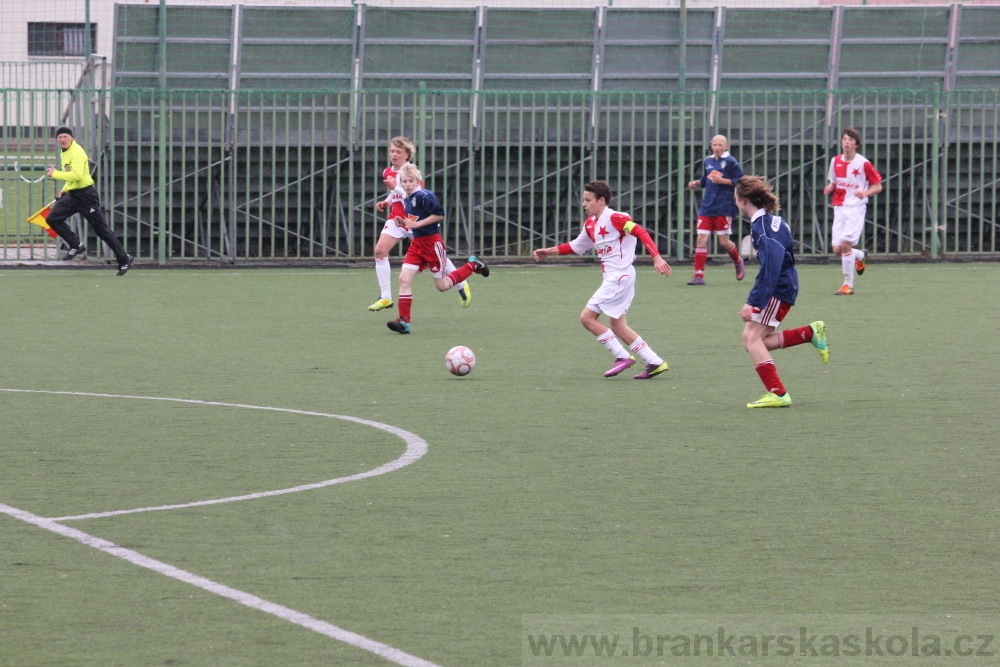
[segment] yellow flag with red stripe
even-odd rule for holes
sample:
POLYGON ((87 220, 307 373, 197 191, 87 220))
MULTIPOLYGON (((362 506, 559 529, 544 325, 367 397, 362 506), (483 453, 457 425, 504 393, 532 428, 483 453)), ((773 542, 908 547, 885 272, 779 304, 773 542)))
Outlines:
POLYGON ((55 238, 59 235, 47 224, 47 218, 55 202, 54 200, 36 212, 27 219, 27 222, 42 227, 51 237, 55 238))

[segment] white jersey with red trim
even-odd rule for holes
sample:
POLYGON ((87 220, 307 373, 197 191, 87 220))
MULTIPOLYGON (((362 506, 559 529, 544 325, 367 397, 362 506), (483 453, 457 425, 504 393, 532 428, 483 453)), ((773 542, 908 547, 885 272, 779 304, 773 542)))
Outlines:
POLYGON ((836 186, 832 198, 832 206, 856 206, 866 204, 868 197, 860 198, 857 194, 882 181, 882 177, 868 160, 863 155, 858 154, 848 163, 842 154, 831 159, 828 180, 836 186))
POLYGON ((589 216, 585 221, 580 235, 569 243, 575 254, 582 254, 593 248, 601 261, 605 272, 616 272, 627 271, 635 262, 637 238, 628 232, 634 224, 628 214, 614 211, 610 207, 606 207, 600 216, 589 216))
POLYGON ((402 166, 398 169, 391 165, 384 169, 382 173, 382 178, 383 182, 391 177, 395 179, 396 183, 396 187, 390 191, 385 200, 388 204, 386 210, 388 214, 387 216, 390 220, 396 217, 406 217, 404 201, 407 195, 399 182, 399 176, 402 166))

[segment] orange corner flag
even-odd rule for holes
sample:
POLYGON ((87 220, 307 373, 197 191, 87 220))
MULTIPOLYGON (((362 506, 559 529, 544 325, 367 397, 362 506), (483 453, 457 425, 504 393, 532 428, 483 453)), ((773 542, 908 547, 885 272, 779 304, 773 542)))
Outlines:
POLYGON ((58 237, 57 233, 47 224, 47 217, 51 211, 53 205, 55 202, 54 200, 32 215, 26 221, 44 228, 51 237, 56 238, 58 237))

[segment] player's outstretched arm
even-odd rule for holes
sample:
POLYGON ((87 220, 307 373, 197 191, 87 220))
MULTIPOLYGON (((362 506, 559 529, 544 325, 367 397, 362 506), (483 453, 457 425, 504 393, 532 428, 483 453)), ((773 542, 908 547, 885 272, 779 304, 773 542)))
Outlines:
POLYGON ((658 256, 653 257, 653 264, 654 268, 657 272, 661 274, 670 277, 672 270, 668 263, 660 255, 656 255, 658 256))
POLYGON ((580 235, 573 242, 561 244, 557 246, 549 247, 533 251, 533 255, 537 261, 541 261, 547 257, 554 255, 560 255, 583 254, 593 247, 593 242, 587 235, 586 231, 582 231, 580 235))

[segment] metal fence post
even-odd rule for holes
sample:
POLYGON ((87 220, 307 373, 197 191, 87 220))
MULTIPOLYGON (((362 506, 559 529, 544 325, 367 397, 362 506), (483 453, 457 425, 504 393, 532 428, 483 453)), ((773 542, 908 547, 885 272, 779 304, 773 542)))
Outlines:
POLYGON ((930 214, 931 230, 931 259, 937 259, 939 252, 939 217, 940 189, 941 185, 940 176, 941 160, 940 129, 941 117, 940 119, 941 97, 940 84, 935 82, 932 98, 933 109, 931 118, 932 126, 932 157, 931 210, 930 214))
POLYGON ((677 196, 676 226, 677 232, 677 250, 676 255, 678 260, 684 260, 685 216, 686 188, 685 178, 686 174, 686 125, 685 121, 686 109, 686 92, 682 89, 679 95, 680 100, 678 117, 677 182, 676 186, 677 196))
POLYGON ((167 144, 166 129, 166 37, 167 33, 166 18, 166 0, 160 0, 159 15, 159 48, 160 64, 159 74, 158 135, 158 212, 157 216, 158 228, 158 262, 161 266, 166 263, 166 248, 167 236, 166 167, 167 144))
MULTIPOLYGON (((426 163, 428 158, 425 151, 426 145, 426 107, 427 103, 426 86, 426 82, 420 80, 417 95, 417 108, 415 122, 415 133, 414 142, 416 151, 416 155, 421 156, 421 160, 426 163)), ((425 164, 425 170, 428 165, 425 164)))

